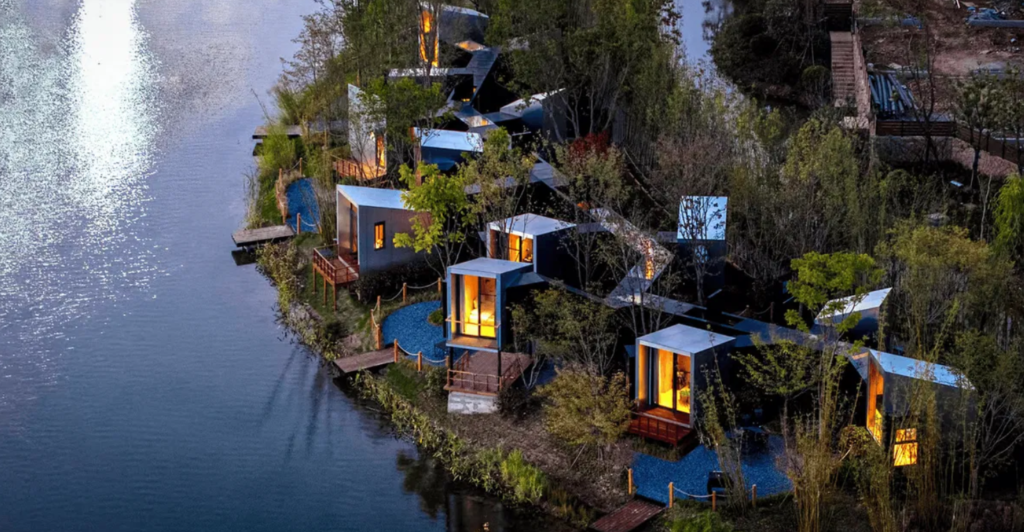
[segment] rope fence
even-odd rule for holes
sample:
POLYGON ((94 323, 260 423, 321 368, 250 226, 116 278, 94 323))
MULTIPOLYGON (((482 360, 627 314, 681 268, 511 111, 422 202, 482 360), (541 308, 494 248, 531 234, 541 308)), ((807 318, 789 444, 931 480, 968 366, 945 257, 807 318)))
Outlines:
MULTIPOLYGON (((712 511, 717 511, 717 504, 718 494, 714 491, 706 495, 697 495, 689 493, 675 487, 674 482, 669 482, 668 487, 668 508, 673 508, 677 493, 685 498, 700 501, 710 501, 712 506, 712 511)), ((634 483, 634 477, 632 468, 627 469, 628 483, 627 490, 629 495, 636 495, 636 486, 634 483)), ((757 501, 757 484, 751 486, 751 501, 754 507, 756 507, 757 501)))

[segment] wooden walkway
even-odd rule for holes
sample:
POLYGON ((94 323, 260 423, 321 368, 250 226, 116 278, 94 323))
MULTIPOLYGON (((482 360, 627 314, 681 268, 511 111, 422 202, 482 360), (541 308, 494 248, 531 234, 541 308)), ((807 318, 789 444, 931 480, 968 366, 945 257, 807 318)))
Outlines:
POLYGON ((360 371, 372 369, 384 366, 394 362, 394 350, 392 346, 388 348, 353 356, 335 359, 334 364, 343 374, 347 374, 360 371))
POLYGON ((281 241, 295 236, 294 232, 288 225, 281 225, 254 229, 240 230, 233 233, 232 238, 237 247, 246 247, 281 241))
POLYGON ((641 526, 662 512, 664 507, 640 500, 634 499, 625 505, 592 523, 589 528, 599 532, 629 532, 641 526))
POLYGON ((482 395, 497 395, 501 389, 516 381, 533 361, 529 355, 517 353, 501 353, 501 377, 498 379, 498 353, 486 351, 481 351, 470 354, 464 355, 456 367, 448 371, 447 390, 452 391, 482 395))

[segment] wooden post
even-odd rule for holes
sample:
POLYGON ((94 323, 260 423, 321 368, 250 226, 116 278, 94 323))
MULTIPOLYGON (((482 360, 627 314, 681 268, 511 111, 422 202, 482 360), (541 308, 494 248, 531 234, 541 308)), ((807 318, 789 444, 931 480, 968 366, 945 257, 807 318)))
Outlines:
POLYGON ((442 279, 440 276, 437 283, 438 295, 440 296, 442 293, 442 279))
POLYGON ((755 507, 756 509, 757 497, 757 486, 755 483, 752 487, 752 501, 753 507, 755 507))
POLYGON ((301 235, 301 213, 297 211, 296 216, 296 233, 297 235, 301 235))
POLYGON ((417 352, 417 370, 418 372, 422 372, 422 351, 417 352))
POLYGON ((403 302, 404 303, 406 303, 407 297, 407 283, 403 282, 402 294, 403 302))
POLYGON ((628 486, 627 491, 629 495, 633 495, 634 491, 633 475, 633 471, 631 467, 628 470, 628 486))
POLYGON ((397 337, 393 345, 394 357, 394 362, 398 364, 399 358, 399 343, 397 339, 397 337))
POLYGON ((333 310, 337 312, 337 296, 336 283, 334 283, 333 285, 332 283, 333 303, 333 310))
POLYGON ((381 297, 379 294, 377 298, 376 308, 379 309, 380 307, 381 301, 381 297))
POLYGON ((712 512, 716 511, 717 501, 717 492, 713 491, 712 492, 711 496, 712 506, 712 512))
POLYGON ((672 508, 674 503, 674 483, 672 482, 671 481, 668 485, 669 496, 668 499, 668 508, 672 508))

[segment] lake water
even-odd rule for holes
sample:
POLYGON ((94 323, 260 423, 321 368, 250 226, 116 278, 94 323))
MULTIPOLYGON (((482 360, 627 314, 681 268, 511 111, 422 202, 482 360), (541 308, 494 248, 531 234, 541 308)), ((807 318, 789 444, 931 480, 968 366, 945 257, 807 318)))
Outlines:
POLYGON ((410 443, 394 436, 379 418, 344 394, 306 350, 291 343, 275 321, 275 292, 252 266, 234 266, 230 236, 244 216, 242 172, 251 166, 252 130, 264 118, 261 106, 280 71, 279 58, 292 55, 302 16, 317 6, 310 0, 0 0, 0 531, 270 530, 495 530, 536 530, 546 527, 513 516, 497 502, 456 486, 410 443))

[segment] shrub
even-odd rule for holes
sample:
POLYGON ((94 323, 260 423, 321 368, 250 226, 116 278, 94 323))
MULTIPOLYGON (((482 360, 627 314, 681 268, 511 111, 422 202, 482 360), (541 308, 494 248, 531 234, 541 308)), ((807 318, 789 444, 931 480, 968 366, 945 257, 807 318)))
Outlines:
POLYGON ((352 333, 348 320, 340 320, 336 318, 331 318, 324 323, 323 328, 324 339, 329 342, 336 343, 342 341, 352 333))
POLYGON ((441 397, 445 395, 444 387, 447 383, 447 370, 443 367, 431 367, 426 373, 424 392, 432 396, 441 397))
POLYGON ((719 514, 708 510, 697 512, 690 510, 681 508, 672 512, 666 517, 667 529, 671 532, 731 532, 735 529, 722 519, 719 514))
POLYGON ((402 363, 390 365, 385 375, 385 379, 394 391, 399 395, 406 400, 414 402, 418 399, 420 393, 424 387, 424 381, 415 369, 410 363, 403 361, 402 363))
POLYGON ((547 401, 545 408, 545 422, 549 432, 554 436, 573 446, 595 446, 599 450, 612 444, 622 436, 628 427, 630 416, 630 403, 626 376, 620 372, 609 378, 580 371, 560 371, 555 379, 541 390, 541 394, 547 401))
POLYGON ((444 322, 444 314, 442 309, 438 308, 430 313, 428 316, 428 322, 433 325, 442 326, 444 322))
POLYGON ((547 478, 538 468, 526 462, 520 450, 516 449, 509 453, 502 462, 500 468, 501 478, 511 491, 512 499, 516 502, 525 503, 523 502, 536 503, 541 499, 547 486, 547 478))
POLYGON ((416 286, 426 285, 437 280, 437 274, 427 266, 426 261, 417 261, 410 264, 404 264, 385 270, 362 275, 353 284, 353 288, 361 301, 372 302, 378 296, 387 299, 401 293, 403 283, 416 286))

